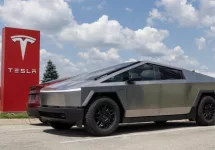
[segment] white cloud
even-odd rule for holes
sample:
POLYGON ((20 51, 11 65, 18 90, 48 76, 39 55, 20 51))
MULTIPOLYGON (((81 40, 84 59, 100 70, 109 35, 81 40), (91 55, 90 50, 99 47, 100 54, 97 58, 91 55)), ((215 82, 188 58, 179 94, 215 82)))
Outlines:
POLYGON ((136 62, 137 60, 133 58, 128 59, 130 60, 124 61, 127 62, 136 62))
POLYGON ((47 34, 47 33, 51 34, 59 32, 60 30, 69 24, 71 24, 75 23, 71 8, 69 7, 68 3, 63 0, 54 0, 50 1, 38 0, 27 0, 29 1, 21 0, 5 0, 3 4, 1 5, 0 6, 0 16, 2 21, 8 26, 18 27, 39 30, 47 34))
POLYGON ((199 18, 201 19, 201 24, 203 24, 205 26, 210 26, 215 25, 215 1, 213 0, 200 0, 200 8, 199 12, 200 12, 199 18))
POLYGON ((215 26, 211 26, 210 29, 205 31, 207 36, 211 37, 215 37, 215 26))
POLYGON ((76 74, 82 71, 82 70, 85 71, 87 70, 84 68, 79 68, 78 66, 82 65, 80 64, 76 64, 72 63, 69 59, 68 60, 65 56, 53 53, 50 52, 44 49, 41 49, 40 52, 40 78, 42 78, 45 70, 45 68, 49 59, 56 65, 57 70, 61 77, 72 76, 70 75, 76 74))
MULTIPOLYGON (((157 2, 157 6, 160 7, 164 7, 165 12, 157 12, 157 14, 159 14, 164 17, 164 16, 172 19, 173 20, 178 22, 180 26, 191 26, 196 25, 199 21, 198 12, 192 4, 187 2, 187 0, 161 0, 157 2)), ((152 18, 155 19, 159 19, 157 18, 152 18)))
POLYGON ((86 72, 95 70, 112 65, 117 64, 123 61, 120 57, 117 50, 113 48, 103 52, 100 49, 96 48, 92 48, 85 52, 79 52, 78 55, 80 57, 84 60, 83 61, 79 61, 76 63, 73 62, 66 58, 65 56, 50 52, 44 49, 41 49, 40 52, 40 78, 42 78, 45 70, 46 65, 48 60, 51 59, 56 66, 58 71, 60 75, 60 77, 72 76, 73 75, 79 74, 83 72, 86 72))
POLYGON ((174 20, 171 18, 169 18, 164 15, 160 12, 159 13, 158 9, 153 8, 149 13, 149 18, 148 16, 147 21, 148 25, 154 25, 154 20, 166 21, 171 22, 174 20))
MULTIPOLYGON (((164 8, 164 11, 158 12, 156 13, 158 14, 164 18, 172 18, 172 20, 176 21, 180 26, 185 27, 191 27, 196 26, 200 27, 202 26, 209 27, 215 25, 215 1, 213 0, 198 0, 199 2, 199 6, 195 7, 193 3, 196 1, 180 0, 160 0, 156 2, 157 7, 161 7, 164 8)), ((149 13, 149 19, 151 18, 150 22, 152 22, 157 19, 158 20, 165 21, 165 19, 159 19, 162 17, 151 17, 149 13)))
POLYGON ((196 38, 195 41, 197 48, 200 50, 204 49, 206 43, 206 39, 203 37, 199 38, 196 38))
POLYGON ((98 10, 99 9, 103 9, 105 4, 106 4, 106 0, 103 0, 102 2, 97 5, 98 10))
POLYGON ((113 48, 110 49, 106 51, 102 51, 99 49, 94 47, 85 52, 80 52, 79 51, 78 56, 84 60, 84 62, 88 69, 92 70, 96 70, 102 68, 113 65, 123 62, 124 62, 120 57, 120 56, 117 49, 113 48))
POLYGON ((86 0, 66 0, 64 1, 70 2, 79 3, 84 1, 86 0))
MULTIPOLYGON (((185 55, 184 52, 180 46, 177 46, 173 48, 169 48, 168 46, 164 44, 163 40, 167 38, 169 34, 168 30, 161 30, 147 26, 142 29, 135 30, 135 31, 128 28, 122 26, 118 21, 114 20, 109 20, 107 15, 103 15, 105 16, 100 17, 97 21, 90 23, 77 24, 77 25, 66 28, 61 32, 60 36, 61 40, 67 41, 78 47, 87 48, 92 47, 111 48, 115 48, 119 50, 126 50, 137 51, 138 55, 143 56, 141 58, 153 60, 168 64, 172 64, 183 68, 192 69, 200 69, 202 66, 198 61, 185 55)), ((92 49, 86 53, 78 53, 83 58, 90 59, 89 54, 96 57, 100 52, 96 49, 92 49), (90 54, 93 52, 95 55, 90 54)), ((204 44, 206 41, 203 37, 200 40, 200 48, 203 48, 204 44)), ((108 56, 103 54, 102 56, 108 56)))
POLYGON ((132 12, 133 10, 130 8, 125 8, 126 11, 132 12))
POLYGON ((212 32, 215 32, 215 26, 211 26, 210 29, 212 32))
POLYGON ((118 50, 113 48, 112 48, 109 50, 105 52, 101 52, 98 48, 92 48, 86 52, 79 52, 78 54, 81 58, 89 60, 98 61, 98 60, 105 61, 111 61, 111 62, 113 61, 118 62, 120 59, 120 55, 119 57, 118 50))
MULTIPOLYGON (((22 28, 37 29, 43 32, 42 36, 45 34, 49 34, 59 48, 63 48, 63 46, 56 38, 56 34, 63 41, 67 41, 77 47, 89 49, 87 52, 80 52, 78 55, 85 61, 75 63, 71 61, 64 56, 56 54, 44 49, 40 50, 41 56, 41 75, 43 73, 46 62, 50 59, 55 63, 61 76, 67 76, 78 72, 96 69, 124 61, 119 55, 119 51, 126 50, 136 51, 143 58, 151 59, 151 60, 169 64, 178 65, 191 69, 205 68, 194 59, 190 58, 184 54, 184 52, 180 46, 178 46, 171 48, 166 45, 164 41, 169 35, 168 30, 157 29, 150 26, 147 26, 140 29, 134 30, 124 27, 116 20, 111 20, 105 15, 101 16, 98 20, 91 23, 86 23, 78 24, 75 20, 71 9, 66 1, 62 0, 52 0, 52 3, 42 0, 30 0, 26 1, 22 0, 6 0, 3 5, 0 5, 0 18, 7 26, 20 27, 22 28), (102 50, 107 49, 107 51, 100 51, 102 50)), ((183 26, 191 26, 197 24, 199 21, 199 12, 190 4, 185 0, 161 0, 159 5, 164 7, 165 12, 160 12, 156 9, 154 9, 149 13, 151 20, 158 19, 162 21, 170 21, 174 20, 179 22, 183 26)), ((210 25, 214 23, 207 20, 213 20, 213 12, 210 16, 206 10, 206 8, 211 9, 212 4, 201 1, 202 3, 201 14, 206 14, 209 16, 205 18, 205 24, 210 25)), ((102 9, 106 3, 106 1, 102 1, 96 8, 102 9)), ((132 58, 126 61, 135 61, 137 58, 132 58)), ((70 0, 69 1, 77 2, 81 0, 70 0)))
POLYGON ((151 28, 150 26, 139 29, 135 31, 125 27, 121 26, 119 22, 115 20, 108 20, 108 16, 104 15, 96 21, 92 23, 85 23, 78 25, 73 26, 69 26, 69 27, 64 29, 60 34, 60 39, 66 41, 72 42, 75 46, 88 48, 91 47, 114 47, 118 49, 135 50, 142 54, 147 55, 164 55, 168 48, 162 41, 170 34, 167 30, 159 30, 155 28, 151 28))
POLYGON ((185 55, 183 50, 180 46, 176 46, 172 51, 169 51, 166 55, 159 57, 152 57, 150 56, 146 57, 144 56, 139 59, 143 60, 147 60, 155 62, 157 62, 169 65, 178 67, 183 68, 190 70, 200 70, 200 68, 203 69, 202 67, 207 67, 203 65, 202 65, 196 60, 185 55))

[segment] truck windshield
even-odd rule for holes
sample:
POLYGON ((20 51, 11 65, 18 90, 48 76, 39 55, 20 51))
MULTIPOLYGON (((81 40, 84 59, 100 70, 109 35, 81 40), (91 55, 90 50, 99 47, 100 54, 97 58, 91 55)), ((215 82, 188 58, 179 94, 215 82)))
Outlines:
POLYGON ((124 68, 135 64, 139 62, 125 62, 127 63, 123 63, 112 66, 97 70, 97 71, 90 72, 88 73, 84 73, 79 76, 79 77, 71 79, 72 80, 92 80, 100 78, 109 74, 117 71, 124 68))

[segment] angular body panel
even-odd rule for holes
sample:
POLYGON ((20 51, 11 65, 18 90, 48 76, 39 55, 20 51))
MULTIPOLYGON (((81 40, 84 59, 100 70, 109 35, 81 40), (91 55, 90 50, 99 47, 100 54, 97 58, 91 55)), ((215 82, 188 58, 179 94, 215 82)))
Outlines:
POLYGON ((79 90, 77 91, 72 91, 66 92, 68 91, 59 92, 55 92, 45 93, 41 94, 41 99, 44 101, 41 101, 41 105, 50 106, 57 106, 62 107, 69 106, 76 107, 81 106, 81 94, 79 90))
MULTIPOLYGON (((211 77, 187 70, 164 65, 152 62, 140 61, 142 62, 129 63, 112 67, 115 69, 107 68, 88 74, 83 74, 75 78, 68 80, 46 87, 41 90, 41 108, 56 107, 70 108, 71 107, 86 109, 96 97, 103 96, 110 97, 120 105, 124 114, 123 118, 159 117, 181 115, 189 116, 193 109, 197 107, 200 91, 209 91, 214 93, 215 89, 215 79, 211 77)), ((180 116, 181 120, 186 117, 180 116)))

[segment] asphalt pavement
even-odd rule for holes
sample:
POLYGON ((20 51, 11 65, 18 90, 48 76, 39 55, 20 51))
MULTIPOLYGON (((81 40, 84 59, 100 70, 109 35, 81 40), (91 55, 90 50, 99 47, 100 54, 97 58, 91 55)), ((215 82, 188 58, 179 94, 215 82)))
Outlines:
POLYGON ((187 149, 192 150, 215 150, 215 126, 201 127, 196 126, 194 122, 185 121, 181 122, 170 122, 165 125, 161 126, 157 125, 153 123, 146 123, 127 125, 121 125, 115 134, 111 136, 103 137, 94 137, 90 135, 82 128, 73 127, 68 131, 57 131, 48 126, 42 124, 38 122, 34 121, 34 122, 19 124, 4 124, 0 125, 0 150, 113 150, 138 150, 136 149, 145 150, 183 150, 187 149))

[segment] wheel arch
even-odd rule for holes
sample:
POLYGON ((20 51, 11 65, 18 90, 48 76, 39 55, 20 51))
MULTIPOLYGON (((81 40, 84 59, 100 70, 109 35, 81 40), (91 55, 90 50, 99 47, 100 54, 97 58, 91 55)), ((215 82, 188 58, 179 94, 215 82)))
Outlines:
POLYGON ((190 111, 190 115, 189 113, 190 117, 189 118, 193 120, 196 120, 196 117, 199 104, 201 100, 204 96, 212 96, 215 100, 215 91, 213 90, 200 90, 197 95, 193 105, 190 111))
POLYGON ((121 101, 119 97, 116 92, 95 92, 91 97, 87 103, 86 102, 84 107, 88 108, 96 99, 103 97, 108 97, 115 101, 119 107, 120 111, 120 122, 122 122, 125 115, 125 110, 124 106, 123 106, 121 101))
POLYGON ((215 91, 213 90, 201 90, 199 91, 194 104, 194 107, 198 107, 199 104, 201 100, 204 96, 210 96, 214 98, 215 100, 215 91))

